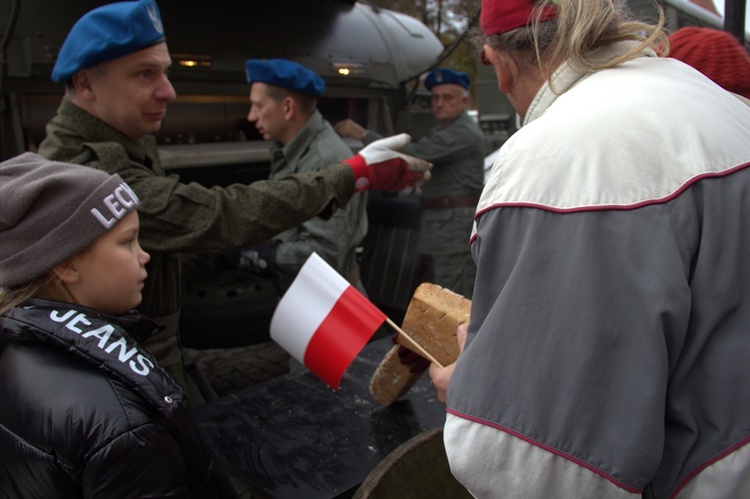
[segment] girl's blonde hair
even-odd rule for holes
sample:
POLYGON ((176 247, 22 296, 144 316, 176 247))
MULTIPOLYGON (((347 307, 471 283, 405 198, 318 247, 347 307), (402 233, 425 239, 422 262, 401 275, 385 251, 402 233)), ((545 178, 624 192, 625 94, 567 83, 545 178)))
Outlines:
POLYGON ((536 14, 530 25, 499 34, 487 35, 475 32, 474 39, 480 48, 487 44, 494 49, 508 52, 522 68, 534 63, 547 71, 546 77, 548 82, 558 62, 568 60, 572 65, 590 73, 614 67, 637 57, 645 51, 655 50, 659 53, 667 53, 669 44, 664 27, 664 15, 662 9, 658 10, 659 17, 656 25, 630 19, 623 0, 537 0, 534 5, 536 14), (605 60, 594 56, 597 49, 622 41, 633 41, 638 42, 627 51, 612 59, 605 60), (555 19, 541 22, 539 18, 544 8, 549 6, 556 7, 558 14, 555 19))
POLYGON ((51 283, 56 277, 52 272, 39 277, 26 284, 9 289, 0 288, 0 315, 22 304, 39 293, 40 289, 51 283))

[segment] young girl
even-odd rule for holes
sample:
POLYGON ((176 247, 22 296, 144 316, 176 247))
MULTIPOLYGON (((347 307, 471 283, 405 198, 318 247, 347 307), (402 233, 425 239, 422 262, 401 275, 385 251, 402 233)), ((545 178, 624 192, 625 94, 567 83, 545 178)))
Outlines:
POLYGON ((184 391, 139 343, 160 327, 131 310, 140 303, 149 255, 138 246, 138 198, 120 178, 92 168, 48 161, 38 155, 27 153, 0 164, 0 364, 0 485, 2 497, 223 497, 236 495, 229 481, 217 466, 183 405, 184 391))

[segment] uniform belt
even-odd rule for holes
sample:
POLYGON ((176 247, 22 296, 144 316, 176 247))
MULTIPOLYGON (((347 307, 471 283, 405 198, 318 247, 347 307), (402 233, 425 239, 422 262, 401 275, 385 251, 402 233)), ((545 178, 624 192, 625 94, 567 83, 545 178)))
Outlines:
POLYGON ((421 207, 428 209, 455 208, 460 207, 475 207, 478 202, 478 198, 470 196, 466 196, 462 197, 446 197, 430 199, 421 199, 421 207))

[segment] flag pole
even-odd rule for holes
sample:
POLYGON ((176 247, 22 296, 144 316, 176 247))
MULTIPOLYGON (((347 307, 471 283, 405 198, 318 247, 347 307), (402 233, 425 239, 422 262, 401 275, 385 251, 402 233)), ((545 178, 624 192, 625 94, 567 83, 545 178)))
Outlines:
POLYGON ((397 331, 399 335, 407 340, 409 344, 407 348, 412 348, 418 350, 418 353, 439 367, 443 368, 444 366, 439 362, 410 337, 389 318, 386 318, 387 323, 397 331))

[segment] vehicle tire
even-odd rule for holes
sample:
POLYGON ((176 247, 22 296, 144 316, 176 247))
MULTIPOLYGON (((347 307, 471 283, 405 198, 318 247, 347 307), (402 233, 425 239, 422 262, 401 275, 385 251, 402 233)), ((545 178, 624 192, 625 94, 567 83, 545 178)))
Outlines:
POLYGON ((196 349, 229 348, 253 345, 271 340, 269 329, 271 318, 280 298, 273 281, 234 267, 218 269, 194 264, 186 266, 186 286, 184 290, 180 324, 180 334, 183 346, 196 349))

